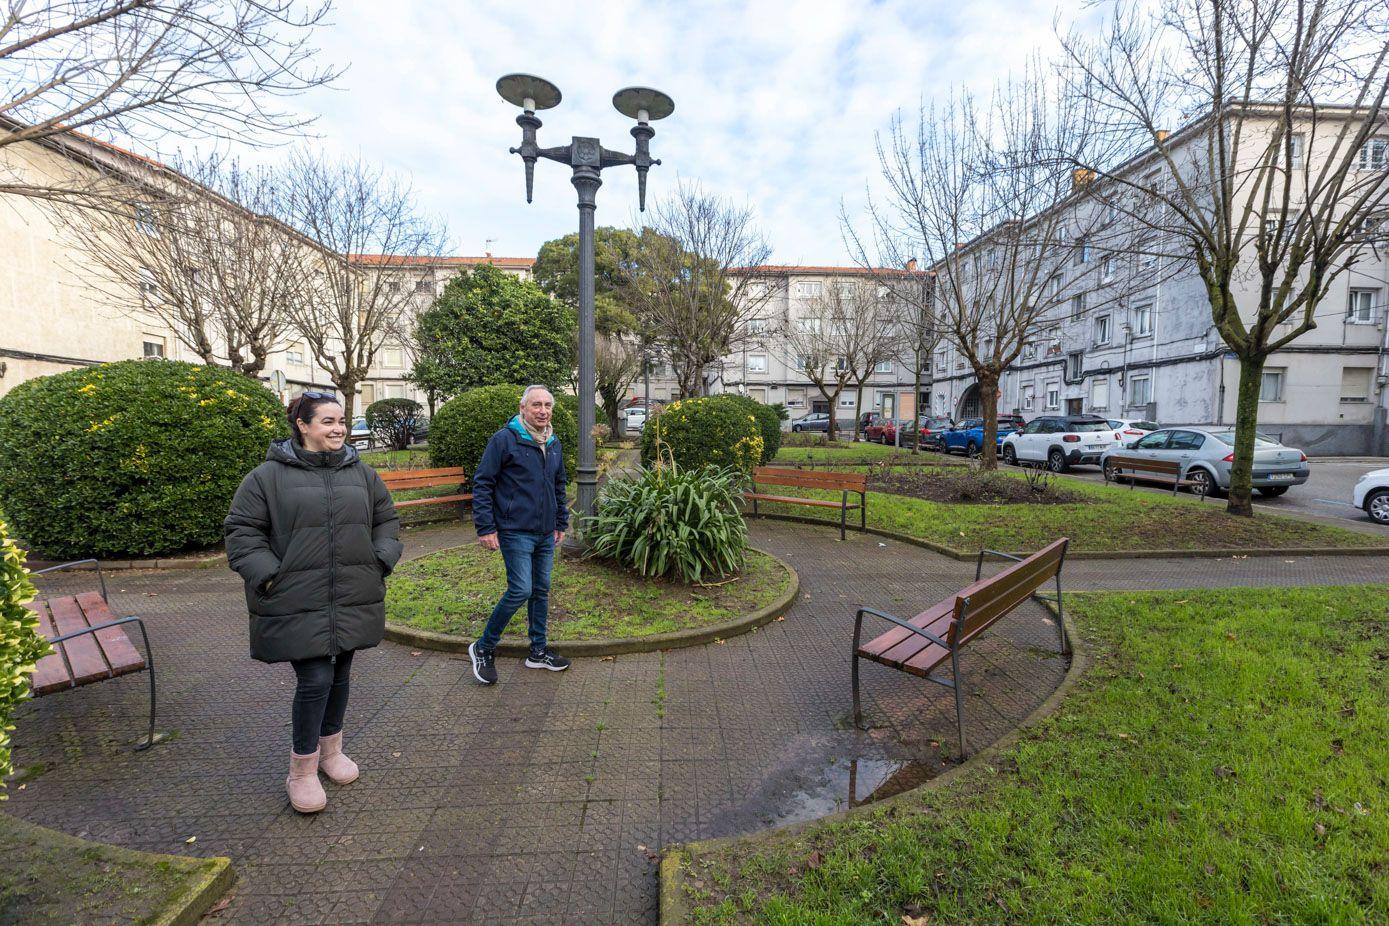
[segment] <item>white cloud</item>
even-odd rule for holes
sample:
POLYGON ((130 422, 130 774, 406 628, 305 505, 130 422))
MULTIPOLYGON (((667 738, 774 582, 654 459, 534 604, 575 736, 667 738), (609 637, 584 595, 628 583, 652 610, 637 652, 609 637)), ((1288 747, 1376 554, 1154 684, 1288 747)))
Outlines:
MULTIPOLYGON (((418 0, 341 0, 332 27, 319 37, 325 60, 352 64, 338 89, 306 95, 296 105, 320 116, 318 145, 361 155, 411 177, 426 206, 448 220, 459 253, 479 253, 490 238, 494 254, 533 255, 543 241, 572 231, 577 225, 574 194, 565 168, 545 160, 538 164, 534 205, 524 203, 522 162, 506 150, 521 140, 514 109, 493 91, 496 77, 515 70, 536 73, 560 85, 565 101, 542 115, 541 145, 562 145, 574 134, 598 135, 609 148, 631 149, 630 122, 610 107, 612 92, 625 85, 646 84, 665 90, 676 100, 675 116, 657 124, 652 153, 665 162, 650 173, 650 195, 670 191, 678 175, 754 206, 779 262, 845 263, 837 218, 841 196, 856 204, 876 169, 874 135, 898 108, 914 110, 919 100, 960 84, 981 87, 1022 64, 1031 48, 1051 45, 1052 5, 1036 0, 829 2, 712 2, 679 5, 618 0, 598 4, 479 2, 446 5, 418 0)), ((597 219, 602 224, 627 224, 636 208, 635 172, 618 168, 605 173, 597 219)))

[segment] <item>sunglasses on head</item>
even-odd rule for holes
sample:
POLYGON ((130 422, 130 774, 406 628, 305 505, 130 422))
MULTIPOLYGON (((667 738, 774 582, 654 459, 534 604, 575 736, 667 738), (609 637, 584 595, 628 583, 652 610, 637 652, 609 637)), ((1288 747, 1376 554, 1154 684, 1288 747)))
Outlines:
POLYGON ((337 401, 337 398, 335 394, 317 391, 304 391, 301 396, 305 398, 337 401))

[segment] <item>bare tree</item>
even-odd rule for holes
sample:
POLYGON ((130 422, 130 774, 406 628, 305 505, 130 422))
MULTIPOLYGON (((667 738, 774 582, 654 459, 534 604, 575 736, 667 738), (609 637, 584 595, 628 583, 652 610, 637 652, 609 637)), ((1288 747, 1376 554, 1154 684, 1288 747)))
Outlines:
POLYGON ((270 215, 283 192, 282 178, 269 168, 243 169, 237 162, 213 157, 176 164, 176 170, 150 171, 148 181, 133 178, 112 186, 110 200, 124 199, 124 210, 55 208, 93 268, 91 283, 111 304, 132 315, 150 314, 170 328, 181 342, 207 364, 222 364, 249 375, 257 376, 288 333, 292 322, 285 308, 300 296, 306 241, 270 215))
POLYGON ((772 295, 772 285, 757 272, 770 256, 771 248, 755 228, 751 210, 702 191, 697 185, 681 183, 674 194, 654 206, 650 227, 644 230, 632 272, 633 306, 645 328, 667 354, 678 378, 681 394, 685 397, 707 395, 710 384, 709 371, 736 348, 747 330, 746 321, 757 314, 772 295))
POLYGON ((1319 305, 1330 289, 1373 246, 1366 229, 1381 219, 1389 189, 1385 179, 1384 103, 1389 87, 1389 9, 1382 0, 1163 0, 1155 5, 1115 1, 1102 34, 1093 40, 1074 33, 1063 41, 1071 92, 1092 107, 1097 122, 1122 145, 1103 158, 1077 159, 1075 164, 1133 192, 1131 215, 1159 234, 1172 261, 1205 285, 1213 326, 1241 362, 1228 511, 1252 516, 1251 485, 1259 396, 1265 360, 1316 327, 1319 305))
POLYGON ((629 388, 642 372, 642 355, 638 346, 618 334, 603 334, 598 336, 595 345, 595 373, 597 392, 607 417, 612 436, 617 437, 622 436, 625 423, 621 416, 621 403, 629 388))
POLYGON ((978 386, 984 421, 982 467, 996 468, 997 402, 1002 372, 1017 360, 1044 320, 1060 316, 1071 298, 1090 295, 1113 298, 1100 290, 1097 253, 1106 210, 1089 202, 1092 192, 1069 166, 1088 144, 1084 115, 1052 92, 1035 64, 1020 78, 1003 82, 983 104, 966 91, 920 109, 913 126, 898 115, 877 148, 886 195, 868 205, 878 240, 919 251, 933 276, 930 324, 967 360, 978 386))
MULTIPOLYGON (((870 280, 831 280, 822 294, 810 303, 808 313, 801 317, 787 319, 783 328, 786 348, 794 358, 792 366, 804 372, 829 404, 828 438, 836 440, 837 428, 835 410, 839 397, 846 388, 853 388, 857 396, 856 408, 860 408, 864 382, 877 364, 895 357, 900 349, 891 303, 880 296, 877 285, 870 280)), ((855 415, 854 438, 858 438, 859 418, 855 415)))
MULTIPOLYGON (((0 149, 74 131, 147 140, 175 132, 181 139, 210 137, 254 143, 302 129, 311 119, 274 106, 274 102, 335 80, 338 70, 313 64, 312 35, 331 11, 329 2, 285 0, 8 0, 0 11, 0 149)), ((101 184, 38 184, 14 171, 0 171, 0 192, 68 201, 101 195, 101 184)))
POLYGON ((420 215, 409 186, 358 159, 337 161, 300 151, 289 163, 288 220, 319 248, 305 253, 307 265, 302 271, 306 286, 287 308, 295 327, 303 334, 315 358, 342 394, 347 415, 352 416, 356 390, 383 344, 403 328, 403 318, 413 304, 415 284, 421 270, 429 274, 446 244, 446 231, 440 222, 420 215))

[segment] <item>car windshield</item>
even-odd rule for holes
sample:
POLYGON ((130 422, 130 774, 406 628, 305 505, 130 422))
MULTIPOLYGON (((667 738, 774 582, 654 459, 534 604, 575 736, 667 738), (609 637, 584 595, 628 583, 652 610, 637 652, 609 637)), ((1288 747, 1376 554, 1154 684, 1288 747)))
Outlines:
MULTIPOLYGON (((1235 442, 1235 431, 1224 431, 1206 432, 1216 439, 1232 447, 1235 442)), ((1256 432, 1256 446, 1281 446, 1278 441, 1268 436, 1256 432)))
POLYGON ((1108 430, 1109 426, 1107 422, 1103 420, 1095 421, 1074 421, 1069 424, 1069 430, 1073 433, 1095 432, 1108 430))
POLYGON ((1135 421, 1129 423, 1131 428, 1147 431, 1153 431, 1157 430, 1161 427, 1158 423, 1149 421, 1135 421))

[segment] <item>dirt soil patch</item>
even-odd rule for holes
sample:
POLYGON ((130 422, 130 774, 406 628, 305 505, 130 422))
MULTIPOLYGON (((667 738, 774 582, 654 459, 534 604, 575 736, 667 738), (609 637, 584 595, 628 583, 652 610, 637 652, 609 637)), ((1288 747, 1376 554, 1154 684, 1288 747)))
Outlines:
POLYGON ((1026 480, 1003 474, 968 470, 956 471, 885 468, 870 472, 869 490, 917 498, 935 502, 959 504, 1028 504, 1042 505, 1071 504, 1084 501, 1083 497, 1043 475, 1038 478, 1048 481, 1031 484, 1026 480))

